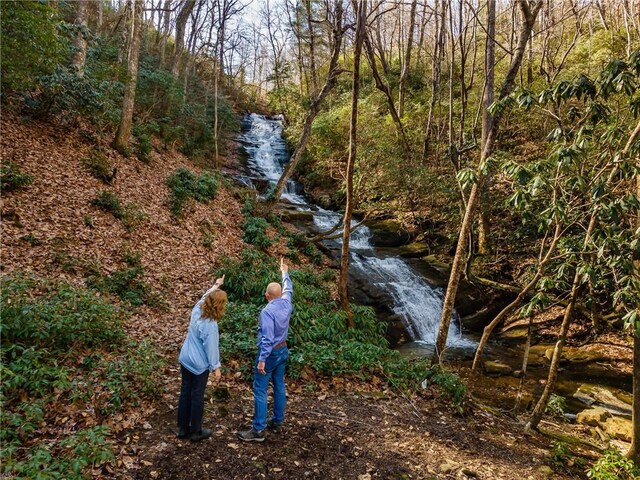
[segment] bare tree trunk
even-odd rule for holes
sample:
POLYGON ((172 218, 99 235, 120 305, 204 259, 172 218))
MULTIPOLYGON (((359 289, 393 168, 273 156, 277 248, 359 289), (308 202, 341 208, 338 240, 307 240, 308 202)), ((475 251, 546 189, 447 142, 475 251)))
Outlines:
POLYGON ((102 27, 103 21, 103 0, 98 0, 96 3, 96 33, 100 35, 102 27))
POLYGON ((309 45, 310 63, 312 86, 313 89, 312 94, 312 98, 316 98, 318 92, 317 73, 316 69, 315 50, 315 36, 313 27, 311 0, 305 0, 305 4, 307 24, 308 29, 309 33, 309 45))
POLYGON ((169 35, 170 29, 171 6, 172 0, 165 0, 164 4, 163 21, 163 27, 161 44, 160 51, 160 66, 163 67, 165 66, 166 58, 166 48, 167 40, 169 35))
POLYGON ((192 11, 195 6, 196 0, 185 0, 185 1, 177 17, 176 23, 175 46, 175 50, 172 62, 171 71, 172 75, 177 78, 179 74, 179 66, 184 46, 184 36, 186 28, 186 24, 192 11))
POLYGON ((133 18, 131 24, 132 34, 128 58, 128 78, 126 83, 122 107, 121 118, 115 138, 112 145, 117 150, 121 152, 127 152, 131 133, 137 81, 138 67, 142 28, 143 0, 134 0, 134 6, 133 18))
POLYGON ((357 128, 358 102, 360 83, 360 63, 363 41, 365 34, 366 10, 366 0, 359 0, 357 7, 356 28, 354 50, 353 80, 348 155, 346 177, 346 202, 343 222, 342 248, 340 266, 339 294, 342 307, 346 314, 348 328, 354 328, 353 315, 349 302, 347 285, 349 265, 349 247, 351 228, 350 230, 353 206, 353 176, 356 158, 357 146, 357 128))
MULTIPOLYGON (((636 465, 640 465, 640 324, 632 325, 632 330, 634 339, 633 368, 633 398, 632 421, 633 428, 632 435, 632 442, 626 456, 632 459, 636 465)), ((640 181, 639 183, 639 191, 640 189, 640 181)), ((640 197, 640 190, 638 194, 640 197)))
POLYGON ((304 121, 300 139, 275 188, 269 202, 273 205, 279 199, 283 192, 287 182, 302 156, 305 150, 310 135, 313 122, 319 111, 321 105, 324 99, 331 90, 335 87, 338 77, 343 71, 337 67, 339 57, 341 52, 342 40, 344 34, 342 22, 343 10, 341 2, 335 2, 333 16, 334 20, 332 36, 332 50, 327 79, 317 98, 312 101, 304 121))
POLYGON ((527 327, 527 337, 525 345, 525 349, 523 355, 523 360, 521 370, 521 375, 515 404, 514 409, 514 413, 518 414, 520 408, 520 404, 522 400, 522 393, 526 377, 529 353, 531 344, 532 331, 533 315, 529 315, 529 321, 527 327))
POLYGON ((410 14, 410 20, 409 29, 407 37, 407 42, 404 61, 399 81, 398 104, 398 116, 402 119, 404 111, 406 87, 406 83, 410 67, 414 31, 415 27, 415 23, 417 0, 412 0, 410 14))
POLYGON ((432 95, 429 108, 424 140, 422 156, 423 160, 426 160, 430 146, 431 133, 433 117, 435 106, 438 96, 441 72, 441 67, 444 53, 446 4, 444 0, 440 3, 440 7, 436 1, 436 30, 432 68, 432 95), (440 11, 440 16, 438 16, 438 8, 440 11))
MULTIPOLYGON (((447 336, 456 295, 465 260, 467 242, 458 240, 442 311, 435 353, 436 359, 441 363, 446 345, 447 336)), ((522 62, 527 42, 536 18, 542 4, 542 0, 536 0, 534 4, 530 5, 528 0, 519 0, 520 6, 523 13, 523 19, 518 44, 500 92, 499 99, 503 99, 512 92, 515 86, 514 80, 522 62)), ((477 182, 473 185, 469 197, 466 210, 458 237, 460 240, 468 237, 476 210, 483 181, 483 176, 480 169, 477 182)), ((484 163, 491 155, 501 115, 497 113, 493 120, 492 127, 488 133, 486 141, 481 153, 480 164, 484 163)))
MULTIPOLYGON (((494 100, 494 88, 495 76, 494 72, 495 60, 495 27, 496 5, 495 0, 487 0, 487 34, 485 56, 485 70, 486 86, 484 92, 482 118, 482 138, 481 143, 483 150, 487 139, 488 133, 492 128, 493 117, 488 110, 494 100)), ((488 196, 486 191, 482 191, 479 206, 479 215, 480 219, 478 227, 478 239, 477 246, 479 254, 486 254, 490 251, 489 238, 489 224, 486 206, 488 196)), ((487 190, 490 184, 487 182, 487 190)))
POLYGON ((87 17, 86 12, 87 8, 87 4, 86 0, 77 0, 76 5, 76 14, 74 24, 77 29, 74 39, 74 51, 71 62, 76 71, 79 76, 83 77, 87 50, 87 41, 85 37, 85 32, 87 28, 87 17))
MULTIPOLYGON (((637 320, 635 325, 631 325, 634 342, 633 379, 633 392, 632 423, 633 427, 632 434, 632 442, 626 456, 632 459, 636 465, 640 465, 640 320, 637 320)), ((640 135, 640 122, 639 122, 627 143, 623 152, 623 156, 627 154, 634 143, 636 138, 640 135)), ((636 175, 636 197, 640 199, 640 175, 636 175)), ((634 260, 634 273, 640 276, 640 260, 634 260)), ((636 228, 640 229, 640 210, 637 215, 636 224, 636 228)), ((636 164, 640 163, 640 154, 636 159, 636 164)))

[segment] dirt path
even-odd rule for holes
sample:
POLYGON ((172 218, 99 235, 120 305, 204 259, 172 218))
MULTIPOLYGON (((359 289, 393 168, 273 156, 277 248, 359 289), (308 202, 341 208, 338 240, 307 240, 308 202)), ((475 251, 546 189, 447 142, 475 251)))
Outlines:
POLYGON ((539 435, 523 437, 521 427, 510 420, 479 411, 467 417, 455 416, 445 400, 437 398, 418 398, 413 406, 405 399, 398 396, 375 398, 372 394, 342 393, 321 394, 306 392, 300 387, 290 389, 287 407, 286 428, 281 434, 270 434, 264 443, 241 443, 234 432, 250 425, 253 405, 248 386, 234 385, 227 389, 209 390, 204 423, 214 429, 213 438, 196 444, 175 439, 175 411, 172 405, 166 405, 165 413, 154 418, 142 428, 127 433, 122 437, 121 468, 126 473, 122 478, 143 479, 359 479, 437 479, 452 478, 508 479, 581 478, 576 476, 549 475, 543 471, 549 460, 550 440, 539 435), (220 392, 229 394, 227 399, 213 399, 220 392))

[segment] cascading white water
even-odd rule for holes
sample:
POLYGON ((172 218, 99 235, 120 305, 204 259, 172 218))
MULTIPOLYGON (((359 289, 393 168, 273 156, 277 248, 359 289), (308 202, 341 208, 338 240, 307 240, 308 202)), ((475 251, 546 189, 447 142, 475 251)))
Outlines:
MULTIPOLYGON (((387 290, 394 302, 392 310, 401 317, 414 340, 434 345, 437 336, 439 321, 442 309, 443 295, 441 290, 431 286, 406 263, 400 258, 391 256, 385 257, 378 256, 371 242, 371 231, 363 225, 352 231, 350 239, 351 266, 378 287, 387 290)), ((269 119, 253 113, 245 121, 246 130, 240 137, 249 156, 248 165, 253 171, 274 184, 278 181, 289 157, 286 145, 282 137, 282 122, 276 119, 269 119)), ((304 197, 297 192, 301 190, 295 182, 290 180, 283 198, 294 204, 301 210, 313 212, 313 221, 318 230, 326 231, 338 224, 342 217, 339 213, 310 205, 304 197)), ((466 348, 474 348, 477 343, 461 335, 456 324, 453 321, 447 337, 447 346, 466 348)), ((352 221, 352 226, 358 222, 352 221)))

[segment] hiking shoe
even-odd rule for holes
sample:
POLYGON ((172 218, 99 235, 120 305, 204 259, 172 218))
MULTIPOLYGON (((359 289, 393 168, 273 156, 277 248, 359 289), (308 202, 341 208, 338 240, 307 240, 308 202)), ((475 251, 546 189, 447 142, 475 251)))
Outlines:
POLYGON ((190 431, 189 428, 184 428, 180 427, 177 434, 177 438, 182 439, 186 438, 190 435, 190 431))
POLYGON ((267 423, 267 427, 269 431, 276 434, 281 433, 282 429, 282 423, 275 422, 274 420, 269 420, 267 423))
POLYGON ((196 442, 209 438, 212 434, 212 430, 210 429, 204 428, 199 431, 191 435, 190 439, 192 442, 196 442))
POLYGON ((252 428, 252 429, 244 431, 238 432, 238 438, 243 441, 250 442, 250 441, 261 442, 265 441, 265 435, 264 431, 257 431, 252 428))

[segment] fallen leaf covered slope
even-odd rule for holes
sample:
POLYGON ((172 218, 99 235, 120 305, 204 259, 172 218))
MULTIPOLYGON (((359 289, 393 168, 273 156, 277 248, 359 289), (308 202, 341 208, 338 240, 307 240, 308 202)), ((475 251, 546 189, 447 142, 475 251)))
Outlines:
POLYGON ((27 122, 7 114, 2 117, 1 157, 3 165, 10 163, 32 177, 32 183, 24 189, 2 193, 2 276, 13 272, 30 272, 42 277, 63 279, 77 285, 84 285, 87 269, 106 275, 124 267, 123 254, 140 253, 144 280, 161 295, 165 308, 139 308, 131 318, 130 331, 136 336, 148 336, 172 344, 180 340, 192 305, 213 280, 212 269, 222 257, 237 255, 245 245, 242 240, 240 204, 220 181, 216 198, 208 205, 189 200, 181 218, 172 217, 168 204, 170 193, 165 181, 177 168, 183 167, 200 172, 185 156, 171 151, 153 151, 151 162, 145 163, 134 157, 125 158, 110 147, 105 139, 88 139, 78 131, 39 122, 27 122), (91 204, 104 189, 115 194, 122 205, 135 204, 134 210, 144 217, 129 229, 110 213, 91 204), (84 161, 97 148, 105 153, 111 165, 117 168, 115 180, 108 185, 90 175, 84 161), (207 226, 209 242, 203 241, 203 225, 207 226))

